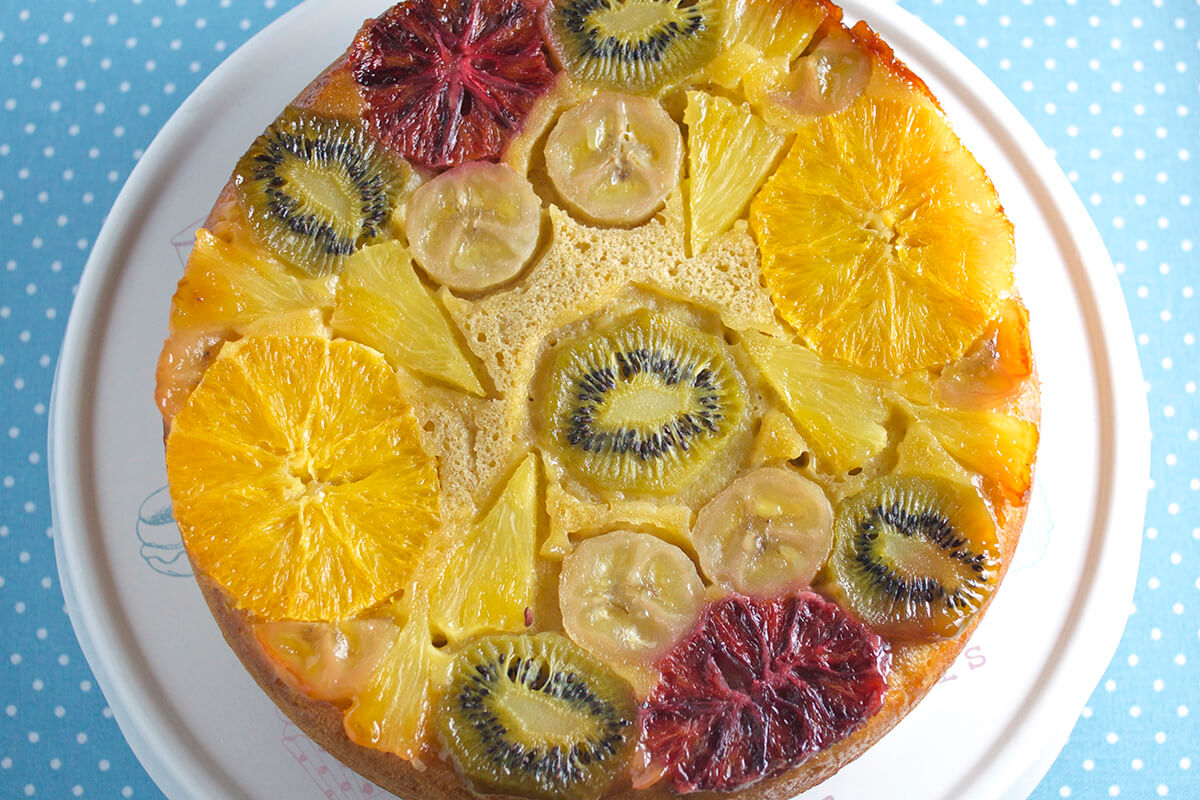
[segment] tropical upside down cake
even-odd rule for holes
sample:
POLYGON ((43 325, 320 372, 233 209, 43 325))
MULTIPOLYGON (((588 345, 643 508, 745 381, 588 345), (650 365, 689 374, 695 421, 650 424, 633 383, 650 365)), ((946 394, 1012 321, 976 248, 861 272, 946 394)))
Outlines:
POLYGON ((227 640, 266 692, 315 740, 365 776, 403 797, 428 800, 490 794, 527 798, 788 797, 825 779, 888 731, 940 678, 984 613, 1012 558, 1028 501, 1037 441, 1037 396, 1026 314, 1013 285, 1014 235, 988 176, 957 138, 934 96, 863 22, 849 28, 828 0, 405 0, 365 22, 343 56, 310 84, 242 154, 201 231, 174 298, 157 383, 174 511, 200 585, 227 640))

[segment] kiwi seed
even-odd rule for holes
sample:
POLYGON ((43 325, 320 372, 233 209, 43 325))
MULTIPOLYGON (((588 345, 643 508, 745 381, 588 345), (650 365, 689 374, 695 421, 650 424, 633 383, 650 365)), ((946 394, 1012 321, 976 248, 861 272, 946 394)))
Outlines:
POLYGON ((1000 556, 995 524, 985 504, 970 485, 958 485, 946 479, 920 475, 897 475, 876 479, 839 509, 835 530, 836 541, 831 564, 837 583, 851 606, 866 623, 885 633, 912 638, 954 636, 975 614, 990 595, 997 578, 1000 556))
POLYGON ((365 244, 382 236, 396 203, 396 196, 406 182, 401 167, 382 152, 360 123, 318 116, 292 108, 284 112, 253 144, 238 163, 234 177, 235 187, 257 239, 275 255, 312 277, 335 272, 343 259, 365 244))
POLYGON ((630 685, 559 633, 487 635, 472 641, 455 655, 438 722, 438 734, 462 774, 470 780, 476 791, 549 800, 590 800, 600 795, 627 764, 634 742, 635 701, 630 685))
POLYGON ((551 0, 546 6, 544 24, 549 43, 564 68, 575 77, 590 84, 622 91, 649 93, 678 82, 705 65, 716 55, 723 30, 723 5, 715 0, 551 0))
POLYGON ((598 492, 624 491, 662 495, 685 486, 722 451, 734 430, 741 428, 747 402, 743 380, 720 337, 690 329, 654 312, 643 311, 559 346, 550 371, 543 433, 549 446, 578 477, 598 492))

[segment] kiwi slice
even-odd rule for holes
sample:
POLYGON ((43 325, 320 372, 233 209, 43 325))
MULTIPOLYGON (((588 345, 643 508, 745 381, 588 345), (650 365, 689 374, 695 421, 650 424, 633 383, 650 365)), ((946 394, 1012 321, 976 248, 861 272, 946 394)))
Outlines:
POLYGON ((548 374, 542 434, 548 448, 583 483, 604 496, 616 491, 655 495, 671 494, 688 484, 723 451, 743 425, 748 400, 744 382, 721 338, 678 324, 662 314, 645 310, 559 345, 548 374))
POLYGON ((911 639, 927 639, 954 636, 977 614, 995 587, 1001 562, 996 526, 988 508, 972 486, 936 476, 903 474, 883 477, 870 482, 862 492, 846 500, 836 513, 834 550, 829 566, 846 602, 863 621, 880 633, 911 639))
POLYGON ((552 800, 588 800, 599 796, 627 765, 634 744, 636 708, 631 686, 559 633, 484 635, 462 648, 453 659, 438 721, 438 736, 459 769, 477 792, 552 800))
POLYGON ((723 4, 715 0, 552 0, 545 5, 542 22, 547 41, 562 67, 574 77, 588 84, 632 93, 651 93, 679 82, 711 61, 717 53, 723 29, 723 4))
POLYGON ((290 107, 257 139, 237 164, 234 176, 236 190, 256 238, 277 257, 313 277, 334 272, 346 256, 383 235, 402 188, 407 182, 406 165, 397 164, 376 145, 361 123, 335 118, 322 117, 290 107))

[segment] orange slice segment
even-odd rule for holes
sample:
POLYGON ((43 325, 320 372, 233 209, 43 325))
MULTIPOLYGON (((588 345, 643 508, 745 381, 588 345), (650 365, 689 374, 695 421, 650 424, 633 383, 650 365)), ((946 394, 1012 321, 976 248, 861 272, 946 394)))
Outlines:
POLYGON ((991 182, 936 109, 915 95, 908 99, 883 99, 864 94, 843 112, 815 119, 799 129, 791 152, 751 204, 751 224, 762 251, 762 272, 780 314, 820 355, 895 374, 945 364, 961 356, 986 327, 1011 287, 1015 252, 1011 225, 1004 215, 991 182))
POLYGON ((416 420, 398 391, 395 374, 378 352, 354 343, 306 337, 262 337, 227 344, 174 421, 167 443, 167 466, 176 518, 184 540, 199 569, 217 581, 240 606, 264 620, 343 620, 387 598, 405 585, 438 519, 439 487, 435 461, 420 448, 416 420))

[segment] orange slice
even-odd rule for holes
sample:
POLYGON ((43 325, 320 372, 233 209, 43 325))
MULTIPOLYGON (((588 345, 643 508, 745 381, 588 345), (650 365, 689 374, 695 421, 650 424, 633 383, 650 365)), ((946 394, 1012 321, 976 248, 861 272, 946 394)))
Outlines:
POLYGON ((781 315, 820 355, 895 374, 942 365, 959 357, 984 330, 1011 286, 1015 253, 1012 228, 983 169, 962 145, 941 114, 911 87, 912 98, 862 96, 844 111, 815 119, 799 129, 791 152, 751 204, 751 225, 761 247, 763 276, 781 315))
POLYGON ((416 420, 398 391, 397 378, 380 353, 359 344, 308 337, 254 337, 227 344, 174 420, 165 453, 175 513, 184 541, 199 570, 217 581, 240 606, 264 620, 336 620, 350 617, 392 595, 406 584, 438 519, 438 477, 434 460, 420 448, 416 420))

